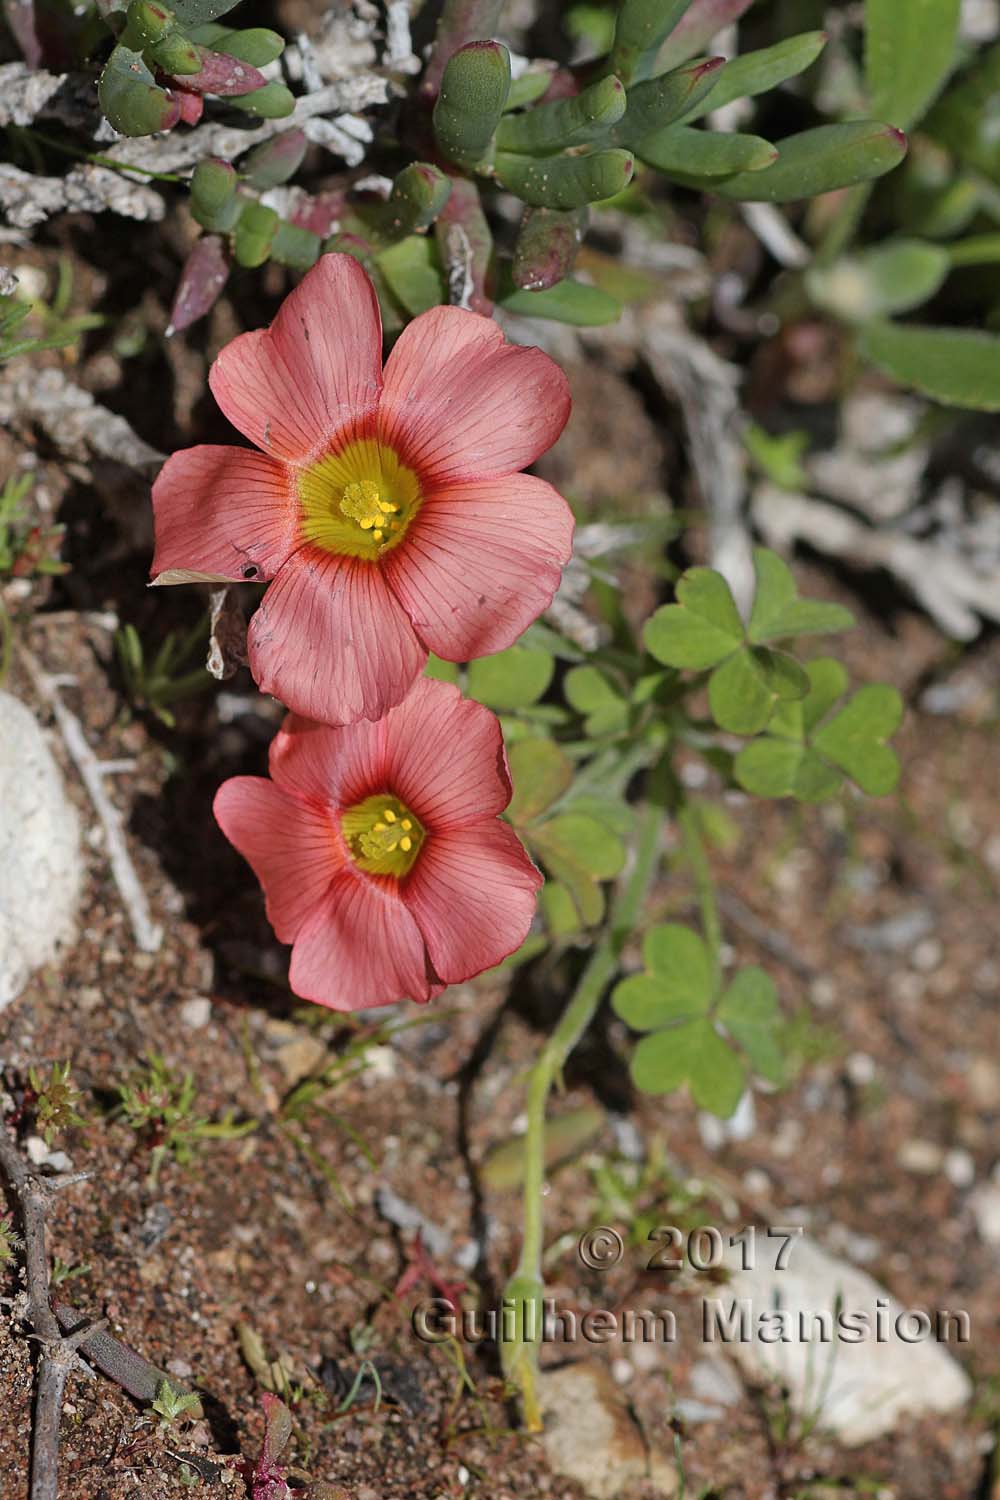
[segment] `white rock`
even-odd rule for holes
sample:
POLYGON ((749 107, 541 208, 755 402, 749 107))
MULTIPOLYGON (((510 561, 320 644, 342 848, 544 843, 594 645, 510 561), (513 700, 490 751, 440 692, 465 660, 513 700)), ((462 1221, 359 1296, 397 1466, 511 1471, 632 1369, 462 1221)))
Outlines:
MULTIPOLYGON (((732 1279, 705 1300, 703 1331, 714 1350, 722 1346, 752 1381, 779 1381, 788 1391, 792 1410, 835 1434, 846 1446, 861 1445, 894 1430, 903 1419, 958 1410, 968 1401, 973 1387, 967 1375, 934 1333, 958 1342, 958 1325, 933 1308, 920 1309, 929 1316, 930 1331, 868 1274, 830 1255, 806 1236, 795 1238, 781 1270, 775 1265, 784 1241, 757 1233, 754 1269, 742 1270, 739 1251, 731 1253, 732 1279)), ((789 1212, 780 1222, 795 1224, 789 1212)))
POLYGON ((947 1151, 944 1160, 944 1172, 950 1183, 957 1188, 965 1188, 971 1186, 975 1180, 976 1174, 975 1162, 970 1153, 963 1149, 958 1148, 947 1151))
POLYGON ((25 1151, 33 1165, 40 1165, 48 1160, 49 1149, 46 1143, 39 1135, 29 1135, 25 1142, 25 1151))
POLYGON ((724 1406, 738 1405, 743 1397, 744 1389, 738 1374, 729 1360, 714 1355, 697 1360, 691 1370, 689 1379, 694 1396, 702 1401, 724 1406))
POLYGON ((204 996, 196 996, 184 1001, 180 1008, 180 1017, 185 1026, 193 1030, 199 1030, 208 1025, 212 1015, 212 1007, 211 1000, 204 996))
POLYGON ((66 795, 61 774, 41 729, 28 709, 11 695, 0 691, 0 1010, 17 996, 34 970, 50 961, 73 936, 82 885, 79 820, 66 795))
POLYGON ((1000 1246, 1000 1182, 991 1182, 979 1185, 970 1196, 969 1201, 975 1220, 978 1233, 983 1242, 992 1246, 1000 1246))
POLYGON ((591 1500, 611 1500, 636 1481, 647 1480, 646 1494, 667 1497, 675 1494, 678 1474, 671 1458, 654 1447, 647 1448, 604 1363, 587 1360, 540 1374, 539 1391, 545 1422, 542 1443, 551 1470, 576 1481, 591 1500))
POLYGON ((941 1170, 944 1159, 944 1151, 933 1142, 917 1138, 913 1138, 903 1142, 897 1153, 897 1163, 904 1170, 920 1175, 933 1175, 941 1170))

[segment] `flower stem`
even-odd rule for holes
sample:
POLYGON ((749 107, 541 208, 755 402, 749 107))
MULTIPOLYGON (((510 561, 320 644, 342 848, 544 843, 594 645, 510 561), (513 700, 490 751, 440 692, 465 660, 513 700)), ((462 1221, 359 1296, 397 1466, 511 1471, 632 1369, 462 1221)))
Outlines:
POLYGON ((615 901, 607 929, 595 949, 565 1010, 532 1069, 528 1086, 523 1185, 523 1238, 519 1265, 504 1294, 513 1301, 518 1335, 513 1341, 501 1341, 501 1357, 505 1373, 519 1388, 525 1425, 529 1431, 541 1431, 542 1423, 536 1388, 538 1346, 542 1336, 543 1286, 541 1269, 544 1223, 545 1114, 548 1096, 565 1063, 593 1019, 603 995, 616 970, 621 949, 637 921, 658 864, 666 788, 670 785, 669 763, 665 761, 650 773, 646 800, 641 813, 633 866, 615 901))

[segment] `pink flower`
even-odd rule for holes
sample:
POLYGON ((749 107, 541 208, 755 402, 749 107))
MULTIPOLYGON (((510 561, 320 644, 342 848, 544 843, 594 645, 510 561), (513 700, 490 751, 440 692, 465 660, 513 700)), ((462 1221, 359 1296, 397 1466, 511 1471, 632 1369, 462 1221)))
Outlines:
POLYGON ((448 684, 423 678, 404 701, 377 722, 330 728, 290 715, 269 749, 270 778, 236 777, 221 785, 214 802, 215 817, 226 836, 251 864, 264 889, 269 918, 280 941, 293 944, 289 981, 296 994, 338 1010, 362 1009, 407 997, 422 1002, 500 962, 520 945, 529 930, 541 878, 510 827, 497 818, 512 794, 499 724, 492 714, 448 684))
POLYGON ((549 604, 571 551, 572 516, 562 497, 544 481, 518 472, 552 446, 566 422, 570 405, 566 378, 541 350, 508 345, 492 320, 451 306, 434 308, 407 325, 382 371, 380 314, 372 283, 353 257, 326 254, 287 298, 270 329, 242 334, 225 347, 211 368, 210 386, 225 415, 262 451, 203 445, 171 456, 153 487, 157 542, 152 572, 157 583, 208 580, 274 580, 250 624, 249 661, 257 684, 303 716, 334 725, 377 718, 402 700, 422 670, 429 650, 448 660, 467 660, 507 648, 549 604))

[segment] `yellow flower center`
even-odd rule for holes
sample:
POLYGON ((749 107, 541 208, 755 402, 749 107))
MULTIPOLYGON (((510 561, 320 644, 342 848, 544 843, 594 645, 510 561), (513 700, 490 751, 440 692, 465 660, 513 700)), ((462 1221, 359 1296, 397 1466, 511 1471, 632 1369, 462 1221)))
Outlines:
POLYGON ((359 868, 370 874, 394 876, 399 879, 410 872, 418 856, 426 833, 419 822, 400 800, 388 794, 377 794, 343 811, 341 815, 342 831, 352 857, 359 868))
POLYGON ((423 498, 416 474, 401 463, 394 451, 369 438, 349 443, 341 452, 327 455, 299 475, 298 486, 304 538, 329 552, 374 561, 400 543, 423 498))

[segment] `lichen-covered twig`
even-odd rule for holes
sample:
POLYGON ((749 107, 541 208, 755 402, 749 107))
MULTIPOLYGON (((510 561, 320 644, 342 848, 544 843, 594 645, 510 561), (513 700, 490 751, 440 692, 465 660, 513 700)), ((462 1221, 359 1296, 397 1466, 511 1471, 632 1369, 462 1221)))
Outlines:
POLYGON ((163 462, 165 456, 138 436, 125 418, 96 402, 91 394, 69 380, 63 371, 55 368, 43 370, 13 362, 9 369, 0 370, 0 425, 9 429, 17 420, 37 423, 63 452, 84 452, 89 449, 102 457, 139 471, 144 471, 163 462))
POLYGON ((104 783, 105 768, 91 750, 80 723, 61 699, 57 680, 49 676, 30 652, 21 646, 20 655, 37 691, 51 709, 67 749, 78 770, 104 830, 112 873, 130 920, 137 945, 144 952, 157 952, 162 941, 162 928, 154 922, 145 893, 129 853, 122 826, 121 815, 108 796, 104 783))
POLYGON ((708 513, 710 562, 726 578, 740 607, 748 604, 754 590, 749 522, 746 513, 747 491, 744 454, 740 438, 739 370, 716 355, 707 343, 689 330, 673 305, 665 302, 649 310, 639 324, 642 351, 661 386, 675 396, 682 409, 690 443, 692 462, 708 513))

